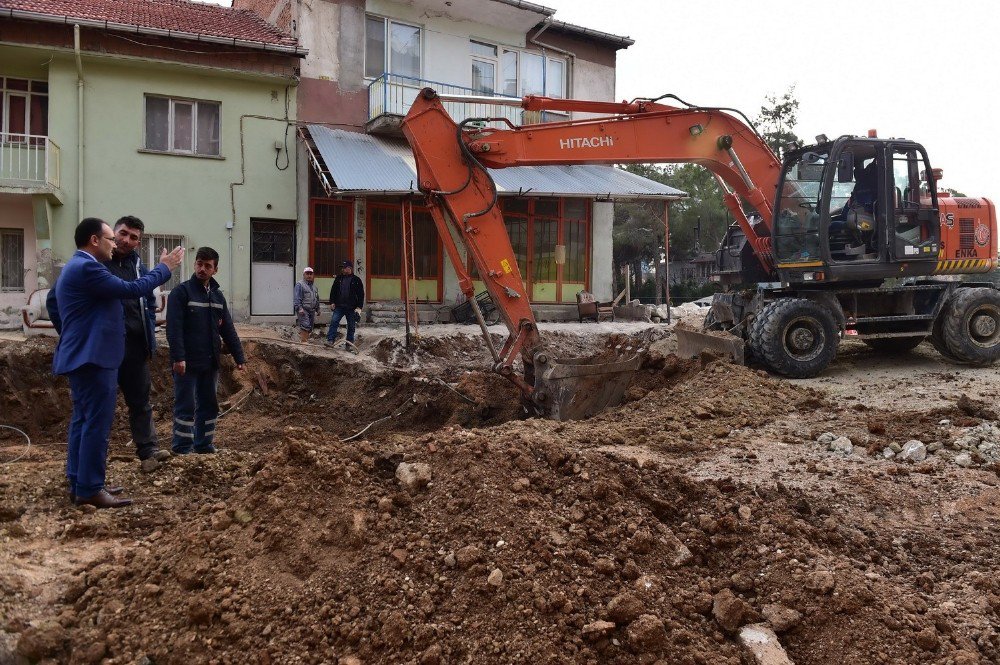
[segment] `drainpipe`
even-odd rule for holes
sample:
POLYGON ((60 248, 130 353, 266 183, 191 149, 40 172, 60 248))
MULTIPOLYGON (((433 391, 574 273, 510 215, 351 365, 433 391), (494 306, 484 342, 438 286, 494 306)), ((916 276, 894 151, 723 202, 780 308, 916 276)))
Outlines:
MULTIPOLYGON (((538 38, 552 23, 546 19, 536 33, 528 38, 528 42, 539 47, 543 50, 550 50, 564 55, 568 57, 570 61, 570 66, 567 73, 567 86, 566 97, 572 99, 577 97, 573 85, 573 81, 575 77, 575 61, 576 57, 575 53, 556 47, 538 40, 538 38)), ((547 62, 543 67, 543 73, 547 68, 547 62)))
POLYGON ((77 112, 78 117, 77 128, 77 161, 78 181, 77 188, 78 210, 77 220, 83 220, 84 202, 84 78, 81 58, 80 37, 80 27, 77 23, 74 27, 74 49, 78 73, 77 92, 77 112))

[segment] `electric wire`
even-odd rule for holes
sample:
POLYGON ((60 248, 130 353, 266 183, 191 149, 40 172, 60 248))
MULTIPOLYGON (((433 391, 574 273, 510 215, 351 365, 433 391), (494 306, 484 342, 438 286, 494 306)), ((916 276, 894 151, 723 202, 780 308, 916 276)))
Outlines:
POLYGON ((20 433, 27 441, 24 451, 19 455, 13 459, 5 462, 0 463, 1 464, 8 465, 18 461, 23 458, 29 453, 32 443, 29 435, 22 430, 16 427, 8 425, 0 424, 0 429, 8 429, 20 433))

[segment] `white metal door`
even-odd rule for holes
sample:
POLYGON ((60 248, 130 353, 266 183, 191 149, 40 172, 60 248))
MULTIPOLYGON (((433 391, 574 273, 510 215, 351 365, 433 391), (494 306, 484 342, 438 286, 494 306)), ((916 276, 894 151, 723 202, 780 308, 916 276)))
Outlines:
POLYGON ((251 225, 252 234, 251 243, 251 315, 293 315, 292 306, 293 289, 295 282, 294 266, 295 228, 295 221, 252 220, 251 225))

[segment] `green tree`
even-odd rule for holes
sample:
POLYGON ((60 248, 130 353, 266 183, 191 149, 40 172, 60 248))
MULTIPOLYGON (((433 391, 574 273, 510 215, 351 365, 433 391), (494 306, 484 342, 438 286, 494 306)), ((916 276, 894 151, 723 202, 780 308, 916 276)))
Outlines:
POLYGON ((797 121, 797 114, 799 107, 799 102, 795 95, 795 86, 793 83, 781 97, 771 94, 765 95, 765 100, 755 121, 758 130, 766 142, 779 158, 783 158, 786 147, 790 144, 798 142, 799 138, 794 131, 797 121))

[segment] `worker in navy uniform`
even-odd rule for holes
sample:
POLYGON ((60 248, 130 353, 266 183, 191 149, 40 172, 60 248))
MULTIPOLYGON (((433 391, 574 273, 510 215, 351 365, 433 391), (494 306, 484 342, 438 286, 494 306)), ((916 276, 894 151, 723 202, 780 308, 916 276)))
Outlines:
POLYGON ((125 281, 113 275, 104 264, 111 260, 116 238, 109 225, 97 218, 85 218, 77 227, 74 234, 77 250, 63 269, 55 287, 58 312, 54 323, 60 335, 53 359, 53 373, 68 375, 73 403, 73 413, 69 428, 66 471, 72 499, 78 504, 94 505, 98 508, 114 508, 131 504, 131 500, 119 497, 122 488, 105 487, 108 439, 116 405, 117 375, 125 355, 125 324, 121 300, 139 298, 170 279, 171 271, 180 265, 184 251, 180 246, 169 253, 162 251, 158 265, 146 275, 133 281, 125 281))
POLYGON ((200 247, 195 256, 195 272, 193 277, 170 291, 167 309, 167 336, 172 364, 175 394, 172 454, 181 455, 193 452, 205 454, 216 453, 214 438, 219 411, 217 392, 220 357, 223 353, 222 342, 232 354, 238 369, 242 370, 246 360, 226 300, 213 276, 218 271, 219 253, 210 247, 200 247))

